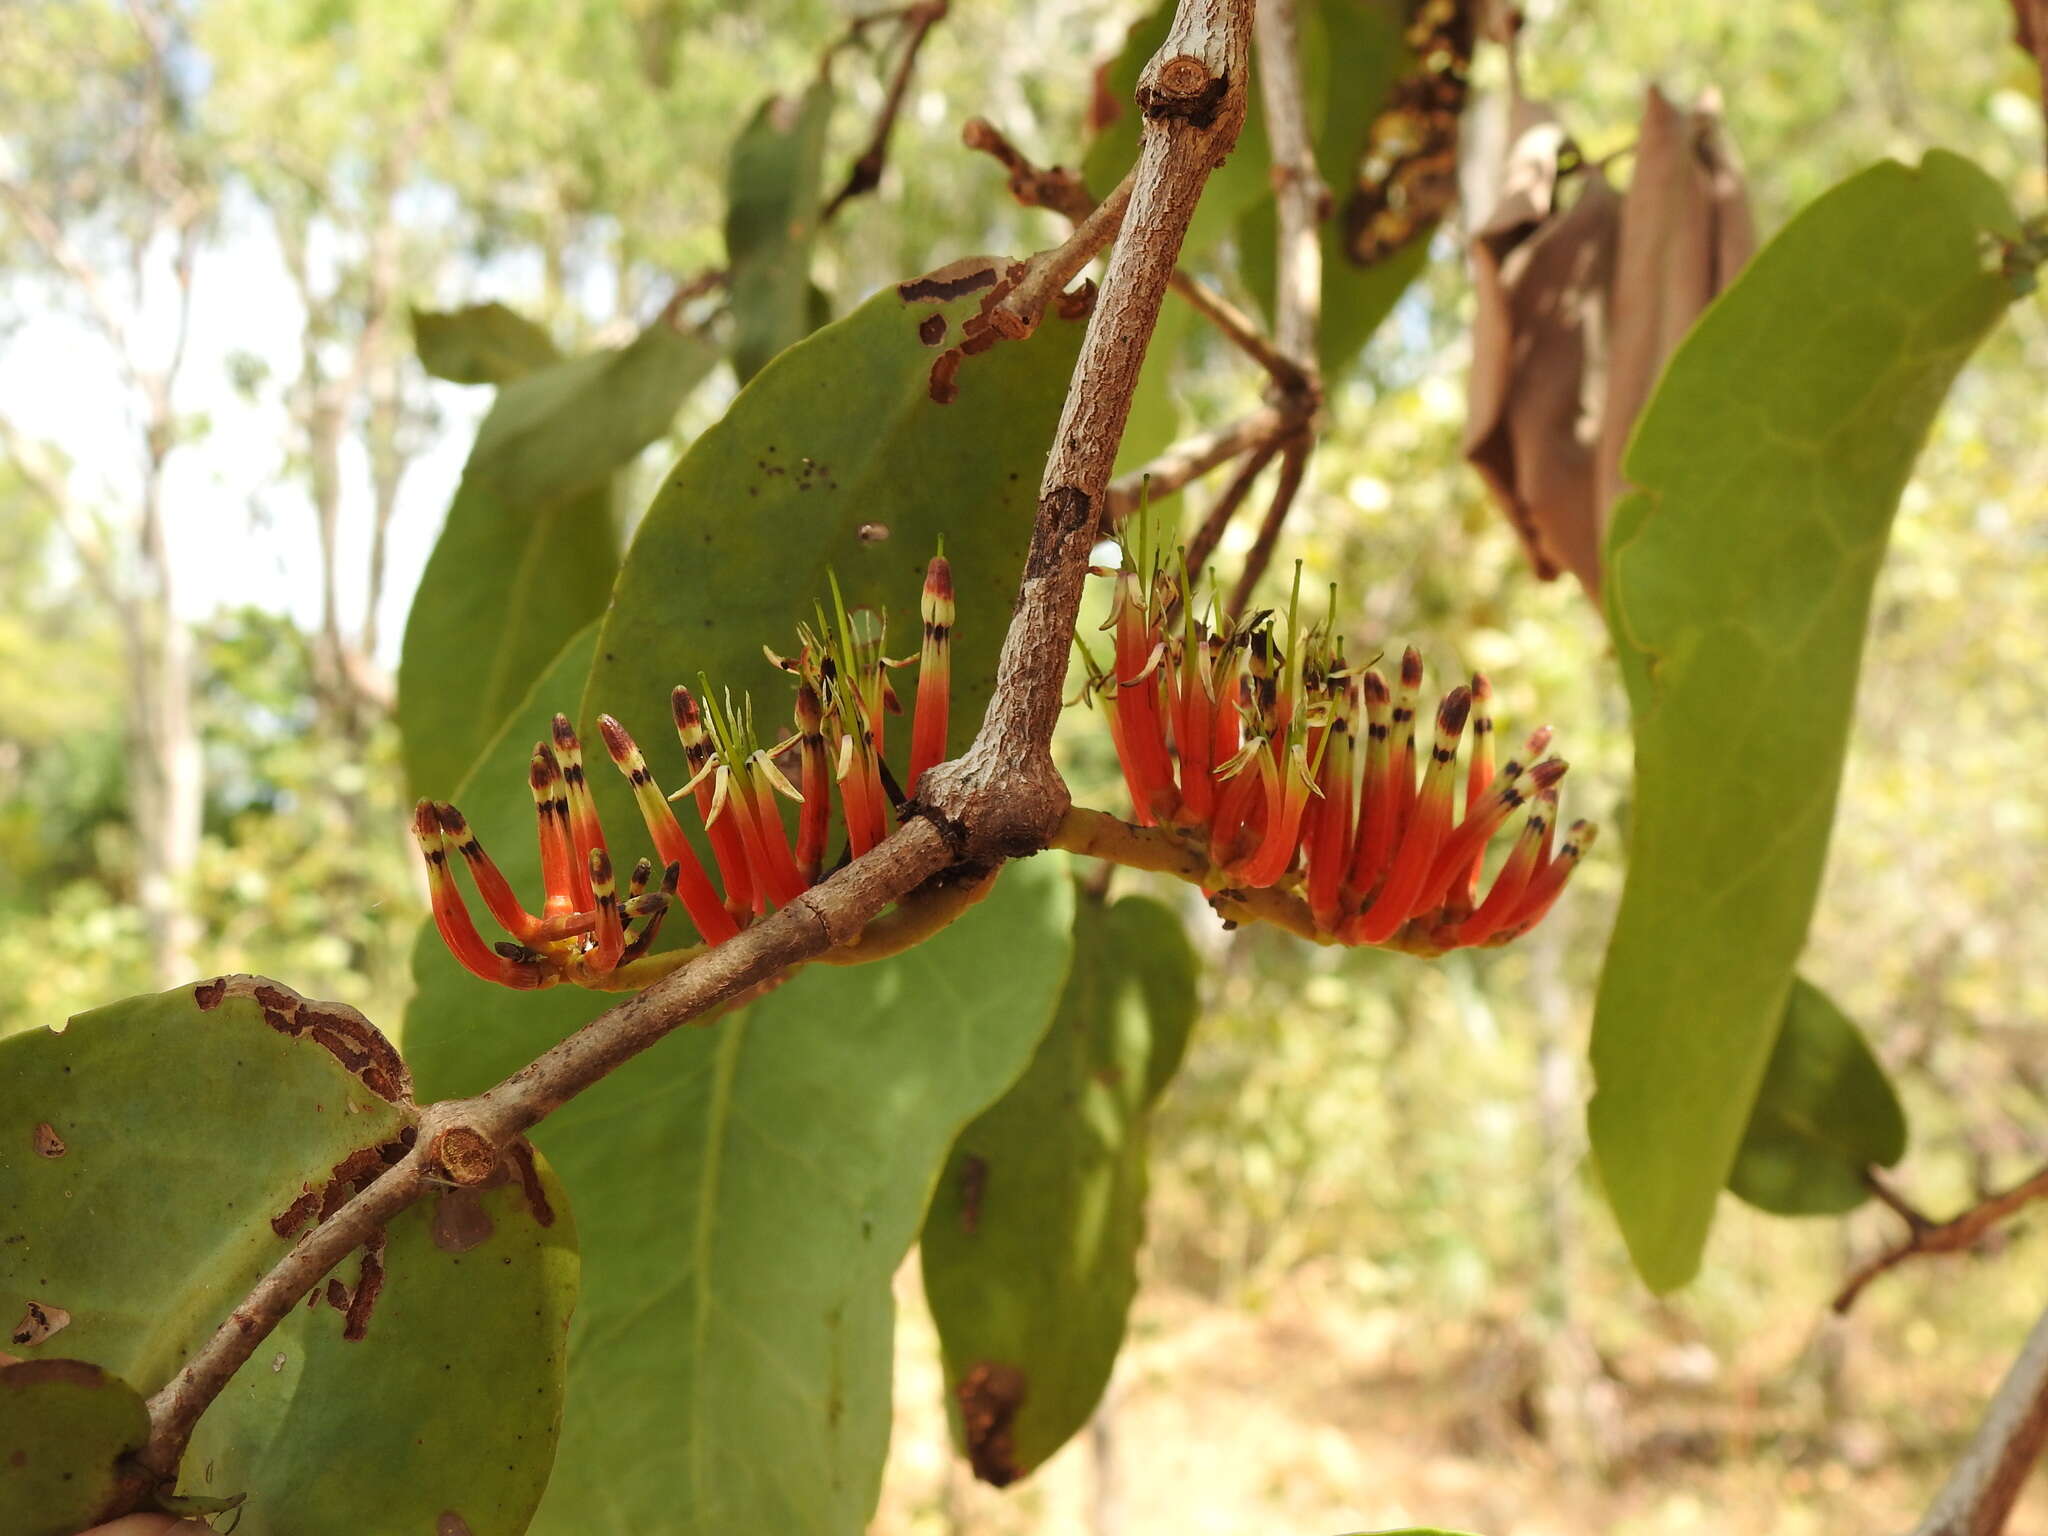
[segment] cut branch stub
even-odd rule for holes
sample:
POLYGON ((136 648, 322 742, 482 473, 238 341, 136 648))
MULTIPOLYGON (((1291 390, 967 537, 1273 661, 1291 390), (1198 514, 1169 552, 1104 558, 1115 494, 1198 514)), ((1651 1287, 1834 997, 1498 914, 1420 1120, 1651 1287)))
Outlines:
MULTIPOLYGON (((69 1321, 14 1349, 35 1361, 56 1353, 88 1360, 145 1393, 165 1387, 267 1270, 409 1153, 420 1121, 395 1050, 353 1010, 311 1002, 263 978, 230 977, 81 1014, 62 1033, 35 1028, 0 1044, 0 1311, 69 1321), (38 1124, 62 1135, 66 1155, 48 1159, 34 1145, 38 1124)), ((397 1522, 428 1530, 441 1509, 460 1509, 478 1532, 516 1530, 533 1508, 546 1475, 561 1387, 561 1330, 574 1290, 574 1258, 560 1194, 535 1170, 546 1218, 510 1173, 464 1200, 479 1201, 493 1233, 459 1255, 433 1243, 434 1198, 332 1269, 316 1309, 295 1309, 200 1420, 181 1474, 153 1492, 248 1497, 242 1532, 329 1536, 397 1522), (476 1457, 483 1440, 523 1446, 518 1457, 476 1457)))

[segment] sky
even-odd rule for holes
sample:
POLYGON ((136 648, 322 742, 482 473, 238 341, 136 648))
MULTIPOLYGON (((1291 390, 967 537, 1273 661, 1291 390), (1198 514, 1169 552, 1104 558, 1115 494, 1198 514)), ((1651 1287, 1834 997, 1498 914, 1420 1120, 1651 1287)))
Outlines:
MULTIPOLYGON (((195 268, 190 341, 175 400, 181 414, 205 423, 169 460, 165 486, 166 519, 180 612, 191 621, 242 603, 289 613, 304 626, 318 624, 321 578, 311 497, 289 462, 299 446, 282 400, 296 371, 304 314, 274 242, 252 211, 229 203, 220 240, 210 242, 195 268), (232 382, 246 358, 261 361, 263 379, 248 398, 232 382)), ((21 296, 18 327, 0 336, 0 410, 26 437, 55 446, 70 464, 73 492, 86 504, 118 514, 136 503, 140 440, 132 400, 120 382, 113 352, 95 328, 45 294, 21 296)), ((430 400, 441 422, 401 484, 380 619, 380 661, 394 667, 411 598, 458 482, 469 440, 489 403, 491 390, 430 381, 430 400)), ((345 443, 340 581, 343 616, 358 623, 367 587, 370 491, 367 465, 358 441, 345 443)), ((153 360, 167 356, 174 330, 175 293, 166 252, 153 252, 139 306, 127 306, 138 348, 153 360)))

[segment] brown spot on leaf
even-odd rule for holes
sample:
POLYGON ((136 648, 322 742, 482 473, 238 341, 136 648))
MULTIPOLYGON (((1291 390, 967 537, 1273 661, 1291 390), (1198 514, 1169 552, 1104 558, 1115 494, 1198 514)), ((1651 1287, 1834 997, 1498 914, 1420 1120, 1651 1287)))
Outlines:
POLYGON ((210 1011, 218 1006, 226 992, 226 977, 217 977, 210 981, 198 984, 194 989, 194 997, 198 1007, 203 1011, 210 1011))
POLYGON ((461 1515, 453 1511, 444 1511, 437 1520, 435 1536, 473 1536, 471 1528, 461 1515))
POLYGON ((886 524, 871 522, 862 524, 858 530, 858 537, 864 543, 877 543, 886 541, 890 535, 890 530, 886 524))
POLYGON ((11 1342, 17 1346, 30 1347, 39 1345, 72 1322, 71 1314, 62 1307, 31 1299, 27 1303, 23 1317, 10 1334, 11 1342))
POLYGON ((1026 1396, 1028 1384, 1024 1373, 1013 1365, 984 1361, 972 1366, 955 1390, 960 1405, 968 1459, 976 1477, 1000 1489, 1015 1481, 1024 1470, 1016 1464, 1011 1430, 1017 1412, 1026 1396))
POLYGON ((366 1337, 368 1323, 385 1278, 383 1258, 386 1244, 386 1235, 379 1231, 365 1244, 359 1278, 347 1309, 342 1337, 347 1341, 358 1341, 366 1337))
POLYGON ((960 1217, 962 1231, 971 1237, 977 1232, 981 1204, 987 1183, 988 1164, 985 1159, 970 1154, 964 1157, 960 1177, 960 1217))
POLYGON ((9 1458, 9 1466, 16 1468, 26 1466, 27 1458, 25 1450, 16 1449, 9 1458))
POLYGON ((24 1389, 44 1383, 59 1383, 95 1389, 108 1385, 114 1379, 99 1366, 75 1359, 55 1358, 11 1364, 0 1370, 0 1383, 14 1389, 24 1389))
POLYGON ((908 303, 945 303, 996 284, 1004 264, 999 258, 969 256, 958 259, 920 277, 898 284, 899 298, 908 303))
POLYGON ((530 1144, 522 1138, 511 1145, 507 1150, 531 1212, 538 1225, 546 1227, 553 1225, 555 1216, 541 1180, 530 1144))
POLYGON ((335 1311, 346 1314, 352 1301, 352 1294, 347 1286, 337 1277, 329 1277, 325 1290, 325 1299, 335 1311))
POLYGON ((320 1205, 320 1192, 306 1187, 299 1197, 270 1220, 275 1235, 284 1239, 293 1238, 320 1205))
POLYGON ((468 1189, 455 1189, 443 1193, 437 1201, 431 1225, 432 1239, 436 1246, 447 1252, 462 1253, 479 1246, 491 1237, 494 1227, 478 1193, 468 1189))
POLYGON ((52 1125, 46 1122, 39 1122, 34 1129, 32 1138, 35 1151, 38 1155, 47 1159, 64 1157, 68 1147, 52 1125))
POLYGON ((947 334, 948 326, 945 316, 936 312, 926 317, 918 326, 919 339, 927 346, 938 346, 942 344, 947 334))

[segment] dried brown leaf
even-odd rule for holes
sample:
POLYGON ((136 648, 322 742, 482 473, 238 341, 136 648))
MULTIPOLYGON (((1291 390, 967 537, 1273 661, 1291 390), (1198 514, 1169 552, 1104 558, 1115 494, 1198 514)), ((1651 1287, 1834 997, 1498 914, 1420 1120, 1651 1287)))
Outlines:
POLYGON ((1600 435, 1596 492, 1602 522, 1625 487, 1620 462, 1630 433, 1668 357, 1703 309, 1727 286, 1755 249, 1755 231, 1742 169, 1722 129, 1718 95, 1709 91, 1691 111, 1678 109, 1653 85, 1648 92, 1636 146, 1633 174, 1624 202, 1609 319, 1610 353, 1600 435))
POLYGON ((1604 382, 1606 293, 1612 278, 1621 202, 1598 169, 1580 164, 1575 148, 1546 108, 1518 101, 1498 199, 1471 242, 1477 302, 1464 450, 1523 539, 1538 574, 1548 580, 1567 567, 1597 590, 1599 534, 1593 470, 1604 382))

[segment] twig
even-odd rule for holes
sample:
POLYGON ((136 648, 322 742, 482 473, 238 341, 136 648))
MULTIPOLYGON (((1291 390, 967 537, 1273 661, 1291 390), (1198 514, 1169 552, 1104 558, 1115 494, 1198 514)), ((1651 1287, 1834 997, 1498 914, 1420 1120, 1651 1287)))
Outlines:
POLYGON ((988 120, 977 115, 963 125, 962 142, 968 148, 993 156, 1009 174, 1009 189, 1013 197, 1023 206, 1047 208, 1077 222, 1094 209, 1095 201, 1078 174, 1060 166, 1039 169, 988 120))
POLYGON ((1991 1196, 1948 1221, 1935 1223, 1898 1198, 1880 1180, 1871 1179, 1873 1191, 1906 1220, 1909 1230, 1908 1238, 1859 1267, 1839 1291, 1832 1304, 1836 1313, 1847 1313, 1865 1287, 1883 1273, 1918 1255, 1962 1252, 1975 1246, 1991 1229, 2035 1201, 2048 1197, 2048 1167, 2044 1167, 2020 1184, 1991 1196))
POLYGON ((847 180, 822 211, 820 223, 829 222, 845 202, 875 189, 880 183, 890 139, 920 51, 928 32, 948 13, 949 0, 926 0, 905 7, 898 18, 904 34, 903 46, 867 147, 852 165, 847 180))
POLYGON ((1174 444, 1142 468, 1117 477, 1108 488, 1111 514, 1119 521, 1136 509, 1145 495, 1160 497, 1173 493, 1218 466, 1250 450, 1280 443, 1298 424, 1287 410, 1269 403, 1224 426, 1174 444))
MULTIPOLYGON (((1249 889, 1233 889, 1229 876, 1210 862, 1206 844, 1165 827, 1139 827, 1095 809, 1069 806, 1050 842, 1052 847, 1134 869, 1167 875, 1201 889, 1216 913, 1230 923, 1257 922, 1275 926, 1299 938, 1327 947, 1341 942, 1337 937, 1318 928, 1306 902, 1291 890, 1278 886, 1249 889)), ((1410 937, 1403 933, 1381 947, 1427 956, 1443 952, 1424 935, 1410 937)))
POLYGON ((1311 434, 1303 432, 1286 442, 1282 449, 1281 468, 1268 509, 1227 605, 1227 611, 1234 616, 1242 613, 1269 564, 1280 533, 1301 486, 1313 441, 1311 434))
POLYGON ((1278 440, 1271 440, 1252 449, 1239 465, 1229 482, 1212 505, 1186 550, 1185 562, 1190 575, 1197 575, 1206 567, 1231 519, 1261 472, 1276 454, 1280 446, 1278 440))
POLYGON ((1303 369, 1278 349, 1260 330, 1256 321, 1212 287, 1183 270, 1176 270, 1170 288, 1213 325, 1218 331, 1270 374, 1276 387, 1290 395, 1309 389, 1310 382, 1303 369))
POLYGON ((888 840, 765 920, 595 1020, 477 1099, 426 1106, 413 1150, 282 1258, 149 1404, 152 1432, 139 1462, 154 1479, 172 1479, 198 1418, 276 1324, 324 1274, 424 1192, 430 1176, 463 1182, 486 1178, 500 1150, 554 1109, 660 1039, 838 944, 853 941, 884 908, 947 868, 964 866, 963 878, 1047 846, 1069 801, 1049 751, 1066 671, 1066 654, 1107 487, 1148 338, 1196 201, 1212 168, 1229 151, 1244 117, 1251 0, 1183 0, 1164 45, 1142 74, 1137 99, 1147 121, 1124 240, 1116 246, 1072 379, 1046 470, 1015 612, 1005 637, 994 694, 976 740, 962 758, 925 775, 924 802, 888 840))
POLYGON ((1274 341, 1280 352, 1295 363, 1312 382, 1319 378, 1318 353, 1322 270, 1320 225, 1329 213, 1330 195, 1315 160, 1301 70, 1301 47, 1294 0, 1262 0, 1256 20, 1261 101, 1271 147, 1277 230, 1274 341))
POLYGON ((2035 1325, 1985 1413, 1983 1421, 1956 1468, 1911 1536, 1999 1536, 2027 1479, 2048 1445, 2048 1312, 2035 1325))
POLYGON ((1131 197, 1133 171, 1077 224, 1065 242, 1030 258, 1008 294, 990 310, 991 325, 1004 335, 1017 340, 1034 332, 1046 308, 1087 265, 1118 236, 1131 197))

